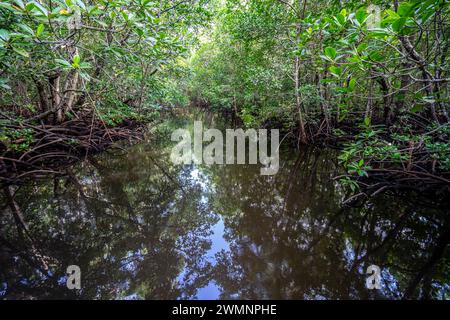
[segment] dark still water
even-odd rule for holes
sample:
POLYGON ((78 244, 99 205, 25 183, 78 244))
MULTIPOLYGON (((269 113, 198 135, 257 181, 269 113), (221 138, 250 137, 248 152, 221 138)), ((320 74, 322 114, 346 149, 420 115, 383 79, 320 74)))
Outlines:
MULTIPOLYGON (((38 298, 129 299, 343 299, 378 298, 400 299, 405 293, 412 298, 448 299, 449 290, 449 225, 448 212, 442 202, 413 195, 381 194, 348 208, 341 203, 350 196, 332 179, 340 174, 336 153, 332 150, 308 148, 299 151, 283 149, 280 156, 280 170, 275 176, 261 176, 259 165, 173 166, 169 156, 174 143, 169 140, 172 130, 179 127, 192 127, 193 117, 176 122, 162 124, 147 142, 124 150, 116 149, 94 157, 70 169, 67 176, 32 182, 10 189, 16 191, 15 200, 1 197, 0 228, 0 299, 38 298), (381 268, 381 290, 366 289, 366 269, 373 263, 381 268), (69 290, 66 286, 66 267, 77 264, 81 270, 81 290, 69 290)), ((216 117, 208 116, 203 119, 206 126, 218 126, 216 117)))

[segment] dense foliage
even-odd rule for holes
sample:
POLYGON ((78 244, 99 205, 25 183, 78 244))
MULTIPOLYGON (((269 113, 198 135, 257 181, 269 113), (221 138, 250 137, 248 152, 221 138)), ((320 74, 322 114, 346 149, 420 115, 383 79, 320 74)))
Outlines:
POLYGON ((252 0, 246 1, 228 0, 217 12, 214 28, 209 39, 192 57, 194 72, 191 94, 198 103, 234 110, 248 126, 271 126, 283 124, 286 130, 305 143, 333 137, 347 142, 340 158, 350 173, 365 177, 368 171, 384 170, 393 165, 422 178, 425 173, 448 172, 450 168, 449 155, 449 49, 449 2, 444 0, 378 1, 316 1, 252 0))
MULTIPOLYGON (((34 1, 10 0, 0 2, 0 111, 1 121, 0 148, 4 160, 25 152, 34 160, 33 152, 43 153, 42 144, 54 146, 62 141, 66 149, 82 145, 92 149, 92 134, 99 126, 112 127, 127 124, 129 120, 145 120, 158 118, 160 109, 193 104, 234 113, 249 127, 279 127, 300 143, 338 142, 343 149, 340 158, 350 175, 358 177, 407 173, 406 179, 419 179, 428 184, 449 182, 449 54, 449 2, 444 0, 374 1, 240 0, 213 1, 201 0, 182 1, 116 0, 46 0, 34 1), (54 126, 62 126, 56 135, 54 126), (68 138, 62 136, 62 132, 72 135, 68 138), (81 132, 78 128, 89 128, 81 132)), ((348 176, 344 180, 352 188, 357 187, 348 176)), ((107 131, 97 134, 98 140, 112 133, 107 131)))
POLYGON ((157 118, 161 108, 187 102, 175 80, 186 71, 178 60, 189 53, 188 48, 194 44, 196 30, 207 22, 210 17, 204 0, 183 1, 167 0, 156 1, 142 0, 41 0, 37 1, 7 0, 0 3, 0 171, 10 173, 20 166, 35 170, 61 159, 103 149, 107 142, 133 134, 130 121, 151 120, 157 118), (131 128, 127 132, 107 129, 116 126, 131 128))
MULTIPOLYGON (((195 28, 207 21, 208 15, 201 1, 175 1, 121 0, 114 1, 106 0, 66 0, 32 1, 12 0, 0 2, 0 83, 1 89, 0 100, 2 116, 10 124, 26 119, 28 123, 39 120, 49 123, 60 123, 84 113, 93 113, 108 125, 119 123, 124 119, 148 114, 163 104, 167 105, 179 98, 179 92, 167 75, 179 72, 174 62, 187 53, 187 47, 192 44, 195 28)), ((2 130, 1 141, 11 148, 16 148, 15 135, 24 136, 20 128, 15 130, 2 130)))

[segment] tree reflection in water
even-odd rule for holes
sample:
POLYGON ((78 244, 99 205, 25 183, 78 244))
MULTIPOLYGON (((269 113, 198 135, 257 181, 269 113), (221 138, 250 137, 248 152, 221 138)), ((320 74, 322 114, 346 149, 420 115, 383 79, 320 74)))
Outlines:
POLYGON ((153 141, 133 147, 124 155, 106 153, 91 159, 72 169, 67 176, 6 189, 1 203, 0 230, 0 296, 9 299, 34 298, 94 298, 109 299, 132 298, 158 299, 195 298, 202 289, 213 284, 220 295, 211 294, 205 298, 286 299, 430 298, 447 298, 449 278, 448 247, 449 235, 448 205, 441 199, 423 201, 418 195, 380 194, 353 207, 347 207, 342 204, 346 196, 333 178, 339 174, 335 152, 328 150, 308 149, 282 152, 279 174, 272 176, 260 176, 258 166, 173 166, 169 161, 170 143, 153 141), (364 272, 371 263, 382 267, 382 291, 366 289, 364 272), (72 264, 79 265, 82 271, 82 291, 72 291, 65 287, 65 269, 72 264), (212 233, 223 223, 223 236, 212 233), (227 242, 226 249, 215 242, 227 242))
MULTIPOLYGON (((44 183, 38 183, 22 186, 17 193, 16 201, 25 217, 29 232, 24 237, 24 232, 18 233, 12 214, 2 214, 2 221, 0 257, 2 293, 5 298, 132 298, 137 297, 151 299, 189 298, 195 294, 197 288, 205 285, 211 273, 211 264, 202 257, 211 244, 208 238, 211 227, 217 220, 202 200, 201 187, 190 179, 190 168, 176 168, 162 162, 165 158, 153 160, 154 154, 145 151, 149 146, 142 145, 124 156, 105 155, 85 163, 75 172, 69 176, 44 183), (68 290, 65 285, 65 268, 72 264, 79 265, 82 271, 82 290, 78 292, 68 290), (176 278, 183 269, 185 274, 182 279, 176 278)), ((4 211, 10 211, 9 205, 4 211)))
POLYGON ((218 253, 215 276, 222 289, 221 298, 269 299, 310 299, 425 298, 444 298, 448 288, 448 251, 445 251, 449 241, 448 216, 444 206, 439 209, 439 204, 418 206, 413 194, 406 198, 399 195, 382 194, 353 208, 342 206, 344 193, 332 179, 337 174, 332 152, 306 149, 295 160, 286 162, 277 175, 270 179, 258 175, 256 169, 243 171, 237 167, 223 167, 220 174, 215 174, 221 181, 215 194, 214 209, 223 215, 226 227, 226 238, 230 243, 231 250, 218 253), (371 263, 382 267, 382 291, 372 291, 365 288, 366 269, 371 263))

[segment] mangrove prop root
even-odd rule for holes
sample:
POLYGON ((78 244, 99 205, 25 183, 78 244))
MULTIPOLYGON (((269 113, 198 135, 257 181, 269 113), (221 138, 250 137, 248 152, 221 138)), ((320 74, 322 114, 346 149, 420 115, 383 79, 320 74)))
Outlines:
POLYGON ((126 121, 114 127, 106 126, 104 122, 90 118, 75 119, 56 125, 34 125, 27 123, 8 124, 7 127, 12 130, 17 130, 28 128, 33 130, 33 142, 27 150, 23 152, 12 151, 0 142, 0 184, 9 185, 25 178, 36 178, 50 174, 63 174, 62 168, 84 158, 88 155, 99 152, 104 150, 119 140, 135 141, 141 139, 143 133, 138 122, 126 121))

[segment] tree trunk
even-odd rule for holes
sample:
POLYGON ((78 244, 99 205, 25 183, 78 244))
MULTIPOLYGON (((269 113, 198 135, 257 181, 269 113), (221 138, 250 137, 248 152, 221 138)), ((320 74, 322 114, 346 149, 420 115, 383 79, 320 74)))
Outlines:
POLYGON ((306 134, 304 121, 301 101, 299 89, 300 84, 299 81, 299 76, 300 60, 298 56, 295 57, 294 71, 295 91, 296 107, 299 117, 299 121, 300 131, 299 140, 302 144, 307 142, 307 136, 306 134))
POLYGON ((62 121, 62 111, 60 107, 61 102, 60 81, 60 74, 57 74, 49 78, 50 85, 51 89, 52 109, 56 110, 56 119, 55 119, 57 123, 61 123, 62 121))
POLYGON ((391 123, 391 106, 389 94, 389 88, 386 79, 383 77, 381 77, 377 79, 378 84, 379 83, 383 96, 383 107, 384 105, 383 114, 384 122, 387 127, 389 127, 391 123))
POLYGON ((72 110, 74 104, 76 93, 79 78, 79 74, 77 70, 70 72, 66 81, 64 96, 64 100, 63 109, 64 114, 72 110))

